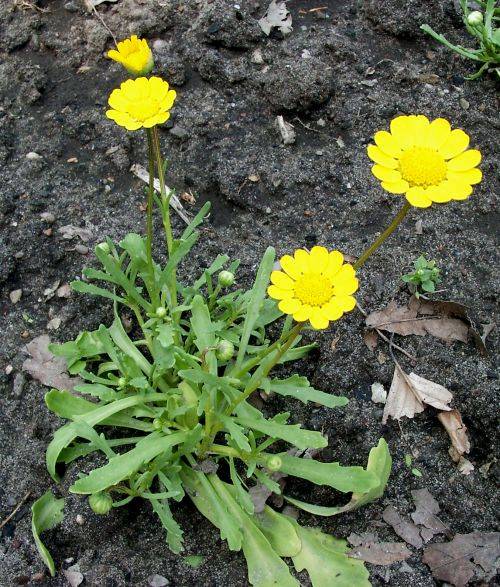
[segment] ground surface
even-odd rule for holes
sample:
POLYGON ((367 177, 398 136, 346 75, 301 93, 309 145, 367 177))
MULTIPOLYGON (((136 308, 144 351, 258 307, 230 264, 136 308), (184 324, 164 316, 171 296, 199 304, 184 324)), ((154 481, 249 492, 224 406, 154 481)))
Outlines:
MULTIPOLYGON (((482 323, 494 322, 499 273, 495 273, 498 215, 495 205, 495 144, 498 140, 498 106, 493 79, 465 82, 470 65, 427 39, 417 29, 424 21, 457 40, 464 39, 454 4, 443 0, 350 0, 290 0, 294 31, 286 38, 263 36, 257 24, 268 1, 236 1, 123 0, 99 6, 99 13, 118 39, 135 32, 153 41, 159 73, 171 81, 180 94, 170 123, 161 132, 163 146, 170 159, 169 185, 194 193, 198 203, 210 199, 214 205, 210 228, 203 235, 188 274, 207 264, 220 251, 242 259, 240 282, 250 282, 264 248, 275 244, 279 254, 318 243, 358 256, 400 206, 399 197, 385 194, 371 175, 365 148, 375 130, 385 128, 396 113, 423 113, 431 117, 443 116, 467 131, 483 154, 484 181, 469 200, 413 213, 401 229, 361 273, 360 304, 369 311, 384 307, 394 297, 405 303, 408 297, 398 278, 421 252, 427 252, 443 270, 443 297, 467 303, 482 323), (279 113, 296 128, 296 144, 283 147, 273 123, 279 113), (422 219, 422 235, 415 231, 416 220, 422 219), (306 12, 323 5, 323 12, 306 12)), ((29 489, 31 496, 2 531, 0 546, 0 586, 29 584, 66 585, 61 571, 52 581, 36 575, 44 570, 30 536, 29 505, 53 484, 44 466, 44 450, 59 422, 44 408, 44 387, 21 374, 25 343, 46 330, 53 317, 62 319, 58 330, 48 331, 53 339, 66 340, 109 319, 109 305, 80 295, 46 301, 43 292, 58 280, 62 286, 94 260, 78 240, 62 240, 59 227, 71 224, 91 230, 90 248, 106 235, 119 240, 128 230, 141 231, 144 223, 142 184, 128 171, 132 162, 146 163, 143 136, 121 130, 103 116, 108 93, 123 79, 122 70, 102 57, 113 41, 103 25, 77 1, 40 1, 36 10, 27 3, 0 0, 0 304, 2 343, 0 349, 0 520, 5 518, 29 489), (22 299, 13 305, 8 294, 22 288, 22 299), (40 217, 45 211, 53 214, 53 224, 40 217)), ((460 475, 448 454, 449 439, 430 408, 413 420, 381 425, 381 407, 370 400, 370 385, 376 380, 389 387, 394 367, 390 358, 382 365, 376 356, 380 349, 389 356, 383 342, 373 354, 363 343, 364 318, 355 312, 318 337, 319 352, 296 367, 320 389, 344 393, 351 399, 345 410, 307 409, 283 402, 305 426, 324 430, 331 440, 323 458, 364 465, 370 447, 384 434, 395 461, 386 497, 358 512, 330 519, 300 518, 340 537, 369 530, 388 540, 398 540, 389 527, 379 523, 383 509, 390 502, 403 513, 413 511, 410 490, 426 486, 441 504, 441 518, 453 532, 494 531, 496 463, 482 475, 478 468, 494 460, 498 375, 492 358, 481 358, 473 344, 447 344, 430 337, 410 337, 396 341, 419 358, 413 367, 401 356, 402 365, 449 388, 471 434, 473 474, 460 475), (422 478, 413 477, 402 458, 413 449, 422 478)), ((206 556, 204 564, 195 570, 167 550, 160 526, 147 508, 135 504, 104 519, 94 516, 83 499, 69 497, 64 525, 45 536, 59 570, 77 562, 88 586, 144 585, 155 572, 174 585, 246 586, 244 557, 231 552, 187 500, 174 511, 186 534, 187 553, 206 556), (86 519, 82 526, 76 522, 77 513, 86 519)), ((405 566, 370 567, 373 585, 429 587, 437 584, 416 550, 405 566)), ((332 504, 338 495, 290 483, 290 494, 332 504)), ((494 349, 495 330, 487 343, 494 349)))

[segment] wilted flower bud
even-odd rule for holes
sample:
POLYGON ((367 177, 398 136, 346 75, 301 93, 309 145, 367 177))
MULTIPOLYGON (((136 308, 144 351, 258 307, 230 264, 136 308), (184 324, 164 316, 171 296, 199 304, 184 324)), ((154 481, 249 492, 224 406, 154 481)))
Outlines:
POLYGON ((97 245, 96 244, 96 249, 98 249, 103 252, 107 254, 111 253, 110 252, 110 248, 107 242, 102 242, 97 245))
POLYGON ((157 308, 155 313, 158 318, 160 318, 160 319, 165 317, 167 313, 166 309, 163 307, 161 306, 157 308))
POLYGON ((108 57, 123 65, 128 72, 135 76, 144 76, 152 71, 154 64, 153 55, 146 40, 144 39, 139 39, 136 35, 132 35, 131 37, 122 41, 117 43, 117 49, 108 51, 108 57))
POLYGON ((231 272, 225 270, 220 272, 218 276, 218 280, 219 284, 223 287, 228 287, 234 284, 235 278, 234 274, 231 272))
POLYGON ((476 26, 483 23, 483 14, 479 11, 473 11, 468 15, 467 20, 468 24, 472 26, 476 26))
POLYGON ((268 469, 272 471, 279 471, 282 465, 282 461, 280 457, 278 456, 272 456, 267 459, 266 465, 268 469))
POLYGON ((113 501, 109 493, 101 492, 94 494, 90 495, 88 499, 90 507, 96 514, 103 515, 108 513, 112 507, 113 501))
POLYGON ((225 340, 221 340, 217 346, 216 351, 216 355, 218 360, 225 361, 230 360, 234 354, 234 344, 229 341, 225 340))

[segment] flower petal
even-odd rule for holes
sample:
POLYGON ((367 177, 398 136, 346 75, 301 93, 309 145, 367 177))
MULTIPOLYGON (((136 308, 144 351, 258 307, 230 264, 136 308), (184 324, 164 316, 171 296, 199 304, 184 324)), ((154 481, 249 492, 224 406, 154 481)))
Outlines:
POLYGON ((376 163, 383 166, 388 168, 395 169, 399 166, 397 160, 385 154, 381 149, 374 145, 370 144, 367 148, 367 153, 370 159, 376 163))
POLYGON ((390 125, 391 133, 395 139, 399 147, 403 150, 410 148, 414 143, 414 126, 412 118, 411 116, 398 116, 391 121, 390 125))
POLYGON ((434 202, 439 203, 446 203, 452 199, 452 193, 450 190, 450 182, 444 180, 441 184, 427 188, 426 193, 430 199, 434 202))
POLYGON ((311 315, 309 319, 311 324, 314 329, 320 330, 328 328, 329 324, 329 321, 325 313, 322 309, 318 307, 314 307, 312 310, 311 315))
POLYGON ((280 260, 280 265, 283 270, 293 279, 297 279, 300 275, 300 271, 296 264, 295 259, 290 255, 284 255, 280 260))
POLYGON ((401 180, 394 182, 382 182, 381 187, 390 193, 397 194, 401 194, 406 192, 410 188, 409 183, 405 180, 401 179, 401 180))
POLYGON ((481 170, 477 168, 474 168, 467 171, 453 171, 449 170, 447 174, 447 178, 452 181, 465 184, 472 185, 479 183, 482 179, 482 174, 481 170))
POLYGON ((372 166, 371 170, 374 176, 378 179, 384 182, 388 182, 393 183, 398 181, 402 179, 400 172, 396 170, 387 168, 377 164, 377 165, 372 166))
POLYGON ((414 130, 413 128, 414 135, 413 140, 415 146, 420 146, 422 147, 427 145, 428 141, 430 123, 427 117, 423 115, 416 115, 414 121, 414 130))
POLYGON ((281 311, 286 314, 293 314, 297 312, 302 306, 302 302, 296 298, 290 298, 288 299, 284 299, 280 301, 278 306, 281 311))
POLYGON ((430 206, 432 202, 431 200, 422 187, 411 187, 406 193, 406 198, 410 204, 416 207, 421 208, 425 208, 430 206))
POLYGON ((294 253, 295 264, 298 269, 301 273, 305 273, 309 271, 310 264, 309 263, 309 253, 303 249, 297 249, 294 253))
POLYGON ((391 134, 386 131, 378 131, 374 136, 375 143, 383 152, 390 157, 398 158, 401 154, 401 150, 395 138, 391 134))
POLYGON ((329 253, 329 261, 328 265, 324 271, 323 270, 323 275, 331 279, 336 275, 342 266, 344 258, 341 252, 334 250, 329 253))
POLYGON ((274 285, 269 285, 267 292, 270 297, 276 300, 281 300, 288 299, 292 298, 294 294, 293 290, 279 288, 278 286, 274 285))
POLYGON ((468 146, 470 141, 469 137, 463 130, 459 129, 453 129, 447 139, 439 149, 439 153, 446 159, 451 159, 455 157, 464 151, 468 146))
POLYGON ((309 264, 311 269, 315 272, 321 273, 327 266, 329 262, 329 254, 328 250, 324 247, 320 246, 314 246, 310 252, 309 264))
POLYGON ((455 171, 467 171, 477 166, 481 161, 481 155, 480 151, 472 149, 473 150, 468 150, 448 161, 448 169, 455 171))
POLYGON ((328 319, 334 321, 339 319, 343 315, 343 311, 341 305, 337 302, 337 298, 333 298, 333 299, 322 307, 323 312, 328 319))
POLYGON ((303 304, 297 311, 293 313, 293 317, 295 321, 300 322, 304 322, 308 320, 312 312, 312 308, 310 305, 304 304, 303 304))
POLYGON ((453 200, 457 200, 459 201, 467 199, 472 193, 473 189, 471 185, 464 183, 450 181, 449 192, 453 200))
POLYGON ((359 287, 359 283, 358 278, 353 277, 343 279, 339 282, 335 281, 334 288, 334 296, 349 296, 357 291, 359 287))
POLYGON ((349 295, 341 295, 335 297, 333 301, 341 308, 343 312, 348 312, 353 310, 356 306, 356 300, 353 296, 349 295))
POLYGON ((428 139, 427 146, 432 149, 439 150, 444 143, 448 138, 450 134, 451 130, 450 123, 446 120, 442 118, 437 118, 431 122, 429 127, 428 134, 428 139))
POLYGON ((270 278, 272 283, 282 289, 294 289, 294 282, 288 275, 281 271, 272 271, 270 278))

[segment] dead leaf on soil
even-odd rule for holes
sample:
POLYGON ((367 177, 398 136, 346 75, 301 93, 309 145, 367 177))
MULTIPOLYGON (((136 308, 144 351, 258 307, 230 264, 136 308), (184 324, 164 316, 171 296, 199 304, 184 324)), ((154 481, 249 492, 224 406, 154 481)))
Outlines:
POLYGON ((276 27, 281 31, 283 35, 287 35, 291 33, 293 29, 292 26, 292 17, 287 8, 285 2, 277 0, 272 0, 265 14, 258 22, 260 27, 264 33, 268 36, 270 35, 272 29, 276 27))
POLYGON ((454 396, 443 386, 422 377, 412 372, 408 376, 403 370, 400 365, 396 362, 394 374, 384 411, 382 422, 386 423, 389 416, 396 419, 399 419, 405 416, 411 418, 417 413, 421 412, 425 409, 425 405, 430 405, 440 410, 447 411, 452 410, 448 405, 454 396))
POLYGON ((393 300, 385 309, 369 314, 366 319, 366 325, 372 328, 376 328, 404 336, 413 335, 423 336, 430 334, 447 342, 458 341, 467 342, 470 322, 463 321, 466 316, 465 307, 454 302, 448 302, 426 301, 412 297, 407 306, 398 306, 393 300), (458 314, 459 318, 451 317, 458 314))
POLYGON ((354 548, 349 551, 348 556, 376 565, 389 565, 407 559, 413 554, 403 543, 389 542, 379 542, 376 536, 368 533, 359 534, 351 533, 347 539, 354 548))
POLYGON ((382 515, 383 520, 393 528, 394 532, 406 542, 416 548, 421 548, 423 544, 419 528, 413 523, 407 520, 392 506, 388 506, 384 511, 382 515))
POLYGON ((58 389, 71 391, 75 386, 84 382, 78 377, 70 377, 66 371, 66 360, 62 357, 56 357, 49 351, 50 337, 47 335, 40 335, 26 345, 26 349, 32 358, 26 359, 23 364, 22 369, 27 372, 35 379, 39 381, 44 385, 58 389))
POLYGON ((59 228, 58 232, 62 235, 63 239, 71 239, 75 237, 79 237, 83 242, 88 242, 92 237, 92 233, 90 230, 72 225, 67 225, 59 228))
POLYGON ((377 346, 378 342, 378 335, 376 331, 374 330, 366 330, 363 334, 363 341, 367 347, 367 348, 373 352, 374 352, 377 346))
POLYGON ((275 122, 277 128, 281 135, 282 140, 284 145, 294 144, 296 139, 296 134, 293 125, 284 120, 284 118, 282 115, 278 115, 275 122))
POLYGON ((117 0, 84 0, 85 5, 88 11, 92 11, 95 7, 103 3, 108 2, 113 3, 119 1, 117 0))
POLYGON ((437 415, 450 437, 453 446, 460 457, 465 453, 469 453, 470 449, 470 442, 467 435, 467 429, 458 410, 452 410, 448 412, 442 412, 437 415))
POLYGON ((500 557, 500 532, 474 532, 469 534, 457 534, 453 540, 447 543, 433 544, 425 548, 422 561, 429 566, 435 579, 447 582, 456 587, 464 587, 472 580, 478 580, 487 581, 494 577, 498 568, 500 557))
POLYGON ((423 489, 410 491, 415 505, 415 511, 411 515, 412 520, 417 524, 421 526, 426 526, 420 532, 424 542, 428 542, 435 534, 449 534, 449 529, 437 516, 440 510, 439 504, 427 489, 423 489))

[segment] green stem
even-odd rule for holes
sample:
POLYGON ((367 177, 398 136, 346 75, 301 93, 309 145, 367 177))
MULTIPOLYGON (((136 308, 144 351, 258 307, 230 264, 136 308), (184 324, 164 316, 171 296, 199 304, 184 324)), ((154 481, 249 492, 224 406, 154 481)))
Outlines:
POLYGON ((160 186, 160 196, 164 208, 162 216, 165 229, 167 244, 168 255, 171 256, 173 244, 173 236, 170 218, 170 212, 169 208, 170 204, 170 193, 167 195, 165 180, 163 162, 161 154, 159 135, 157 127, 155 125, 151 130, 154 151, 160 186))
MULTIPOLYGON (((146 250, 148 268, 150 276, 152 293, 157 297, 154 264, 152 254, 153 224, 154 185, 154 162, 153 139, 151 129, 147 129, 148 149, 149 182, 147 201, 147 227, 146 250)), ((152 303, 156 303, 158 300, 151 299, 152 303)))
POLYGON ((353 266, 355 270, 357 270, 364 265, 367 260, 384 242, 394 231, 406 216, 411 207, 410 203, 406 202, 387 228, 358 259, 353 266))

